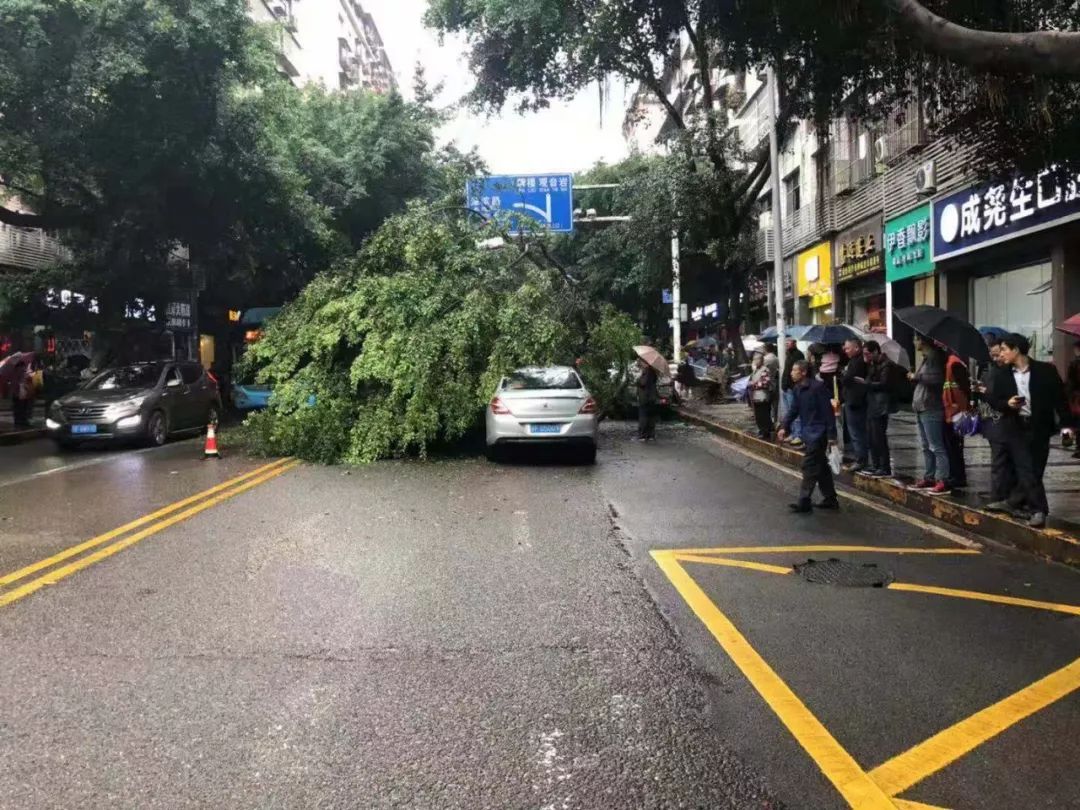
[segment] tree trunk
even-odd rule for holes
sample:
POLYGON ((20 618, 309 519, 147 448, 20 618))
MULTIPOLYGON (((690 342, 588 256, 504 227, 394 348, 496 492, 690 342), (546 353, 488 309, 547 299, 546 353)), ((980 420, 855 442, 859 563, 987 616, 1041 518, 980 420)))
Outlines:
POLYGON ((1042 31, 1014 33, 973 29, 954 23, 931 11, 916 0, 884 0, 898 14, 902 23, 927 50, 974 69, 999 74, 1026 73, 1067 78, 1080 76, 1080 32, 1042 31))

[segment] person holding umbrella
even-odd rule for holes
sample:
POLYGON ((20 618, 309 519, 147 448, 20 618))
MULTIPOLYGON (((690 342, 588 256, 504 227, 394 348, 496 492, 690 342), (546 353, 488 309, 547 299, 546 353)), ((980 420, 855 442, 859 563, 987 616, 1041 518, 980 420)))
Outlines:
POLYGON ((831 402, 831 396, 821 381, 810 377, 807 361, 801 360, 795 363, 792 369, 795 397, 793 405, 785 414, 778 438, 783 441, 796 419, 801 419, 805 453, 802 464, 802 483, 798 502, 789 505, 792 511, 798 513, 810 513, 814 507, 830 510, 839 510, 839 504, 827 455, 828 451, 835 446, 837 436, 836 421, 831 402), (815 505, 811 499, 815 486, 821 490, 823 500, 815 505))
POLYGON ((662 363, 666 366, 666 362, 653 347, 645 346, 637 346, 634 351, 638 354, 638 363, 640 371, 636 384, 637 389, 639 418, 638 423, 638 440, 643 441, 655 441, 656 409, 659 401, 657 364, 662 363))
POLYGON ((945 423, 943 393, 945 374, 945 355, 926 335, 917 335, 916 341, 917 347, 925 356, 918 370, 907 377, 915 384, 912 402, 912 408, 915 414, 924 461, 924 475, 910 488, 918 490, 925 490, 932 495, 941 495, 950 493, 950 471, 949 458, 944 437, 945 423))

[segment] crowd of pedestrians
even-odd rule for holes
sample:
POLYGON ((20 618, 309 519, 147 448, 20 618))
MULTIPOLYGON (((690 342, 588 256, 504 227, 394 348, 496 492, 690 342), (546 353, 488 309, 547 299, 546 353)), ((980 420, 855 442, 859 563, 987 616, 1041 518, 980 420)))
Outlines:
POLYGON ((915 337, 921 359, 914 372, 890 360, 878 341, 854 339, 832 346, 811 345, 805 358, 792 339, 787 341, 785 364, 781 371, 769 346, 753 356, 746 397, 753 412, 758 436, 771 440, 781 399, 785 410, 776 438, 804 452, 804 483, 794 510, 803 513, 815 507, 834 508, 835 492, 828 457, 841 432, 847 454, 849 472, 879 478, 894 477, 889 441, 889 419, 904 405, 914 412, 922 458, 922 472, 908 488, 942 496, 968 487, 963 438, 979 431, 989 440, 992 457, 991 511, 1006 512, 1038 528, 1045 525, 1049 508, 1043 483, 1051 438, 1061 430, 1067 447, 1073 442, 1073 429, 1080 414, 1080 341, 1064 382, 1052 364, 1031 359, 1028 339, 1016 334, 987 338, 992 359, 985 369, 971 369, 957 353, 922 335, 915 337), (816 485, 824 499, 813 505, 810 497, 816 485))

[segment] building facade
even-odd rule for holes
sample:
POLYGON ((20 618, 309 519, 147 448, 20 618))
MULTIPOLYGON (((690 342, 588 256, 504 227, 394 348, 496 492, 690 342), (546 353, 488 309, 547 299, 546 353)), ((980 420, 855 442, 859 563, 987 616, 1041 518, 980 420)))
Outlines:
POLYGON ((320 84, 328 89, 349 89, 360 88, 379 93, 388 93, 397 84, 377 26, 371 14, 366 12, 358 0, 250 0, 249 6, 252 19, 261 23, 277 23, 281 26, 275 32, 278 42, 278 60, 282 73, 297 85, 320 84))
MULTIPOLYGON (((902 109, 888 111, 879 123, 837 118, 824 133, 805 120, 788 126, 780 152, 780 200, 772 200, 768 185, 761 193, 756 259, 769 284, 769 305, 772 310, 773 210, 781 211, 785 310, 789 323, 846 322, 865 332, 887 334, 910 346, 914 335, 892 316, 896 309, 917 304, 937 305, 955 312, 978 326, 995 326, 1027 336, 1038 359, 1053 359, 1062 371, 1071 355, 1070 338, 1053 327, 1080 310, 1080 177, 1061 177, 1051 166, 1032 176, 1009 176, 989 183, 974 176, 970 168, 977 145, 936 136, 925 106, 917 98, 902 109)), ((761 155, 770 130, 768 89, 764 74, 717 71, 717 106, 723 105, 747 155, 761 155)), ((647 151, 671 129, 662 105, 644 89, 635 94, 624 130, 629 141, 647 151)), ((700 103, 692 56, 682 45, 681 59, 673 59, 664 75, 668 98, 682 111, 700 103)))

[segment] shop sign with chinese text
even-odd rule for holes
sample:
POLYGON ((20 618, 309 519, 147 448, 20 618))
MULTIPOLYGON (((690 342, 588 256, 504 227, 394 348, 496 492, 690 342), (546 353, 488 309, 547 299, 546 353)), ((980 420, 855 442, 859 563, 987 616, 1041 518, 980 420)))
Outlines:
POLYGON ((884 250, 886 270, 886 280, 890 282, 922 276, 934 272, 934 263, 931 257, 931 209, 929 203, 917 208, 887 222, 884 228, 884 250))
POLYGON ((1080 179, 1076 175, 1061 177, 1054 169, 1045 169, 1037 173, 969 188, 933 201, 933 243, 932 258, 937 261, 961 255, 995 244, 1048 228, 1080 217, 1080 179))
POLYGON ((192 307, 190 302, 182 301, 174 301, 168 303, 166 307, 166 327, 172 329, 192 329, 192 307))
POLYGON ((839 234, 836 239, 835 257, 837 272, 837 284, 882 271, 883 257, 879 248, 882 221, 880 217, 875 217, 839 234))

